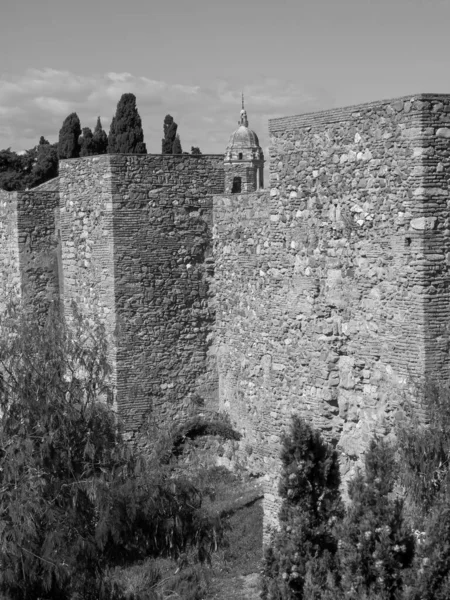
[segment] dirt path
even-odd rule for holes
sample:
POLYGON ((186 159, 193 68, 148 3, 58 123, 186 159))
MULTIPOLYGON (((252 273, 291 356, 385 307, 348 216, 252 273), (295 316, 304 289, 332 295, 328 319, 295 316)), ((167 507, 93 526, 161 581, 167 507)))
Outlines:
POLYGON ((259 589, 259 574, 257 573, 247 575, 213 580, 208 597, 207 595, 208 600, 260 600, 259 589))

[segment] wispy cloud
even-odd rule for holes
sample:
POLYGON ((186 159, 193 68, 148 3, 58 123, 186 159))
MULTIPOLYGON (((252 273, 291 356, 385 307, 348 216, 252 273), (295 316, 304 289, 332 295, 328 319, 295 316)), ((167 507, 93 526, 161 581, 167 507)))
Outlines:
MULTIPOLYGON (((238 121, 241 99, 241 89, 237 83, 218 79, 204 86, 192 85, 155 80, 127 72, 84 76, 48 68, 44 69, 30 69, 20 76, 0 76, 0 148, 11 147, 17 150, 34 146, 42 135, 55 142, 64 119, 70 112, 78 112, 82 126, 95 126, 97 116, 101 116, 104 129, 108 129, 118 101, 123 93, 131 92, 136 95, 139 112, 142 118, 145 138, 149 152, 160 152, 163 120, 167 113, 172 114, 179 126, 179 132, 184 149, 189 150, 191 145, 198 145, 203 152, 223 152, 230 135, 238 121)), ((267 119, 271 117, 301 113, 330 106, 333 102, 326 90, 309 88, 304 85, 278 79, 260 77, 247 81, 243 89, 251 127, 255 129, 259 135, 262 146, 266 147, 268 142, 267 119)))

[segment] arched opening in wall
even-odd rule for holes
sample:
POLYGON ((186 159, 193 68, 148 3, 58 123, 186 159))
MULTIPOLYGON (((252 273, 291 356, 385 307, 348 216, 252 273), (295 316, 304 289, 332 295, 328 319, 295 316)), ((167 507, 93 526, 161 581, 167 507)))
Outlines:
POLYGON ((241 193, 242 189, 242 178, 237 176, 233 178, 232 190, 231 190, 233 194, 237 193, 241 193))
POLYGON ((243 153, 239 153, 238 156, 239 160, 242 160, 243 158, 243 153))

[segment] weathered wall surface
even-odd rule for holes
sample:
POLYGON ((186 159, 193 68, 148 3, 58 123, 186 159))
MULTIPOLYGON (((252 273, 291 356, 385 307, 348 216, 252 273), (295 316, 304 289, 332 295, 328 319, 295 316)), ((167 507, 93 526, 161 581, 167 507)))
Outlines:
POLYGON ((63 239, 64 297, 66 307, 73 298, 81 305, 96 306, 106 323, 110 334, 115 336, 111 359, 114 363, 118 409, 131 433, 136 433, 140 427, 162 429, 174 418, 180 416, 193 394, 198 393, 210 406, 217 402, 217 379, 214 362, 208 351, 210 333, 214 317, 208 306, 211 205, 206 194, 223 190, 223 156, 112 155, 64 161, 61 168, 61 196, 64 206, 61 210, 61 231, 63 239))
POLYGON ((214 219, 216 264, 217 342, 221 403, 246 435, 237 456, 269 480, 264 509, 269 520, 276 515, 275 491, 279 472, 279 433, 288 426, 292 411, 309 419, 341 451, 343 476, 348 476, 374 432, 386 434, 399 413, 402 386, 407 380, 429 375, 448 376, 449 262, 448 196, 450 115, 449 97, 420 96, 270 121, 271 194, 214 198, 214 219))
POLYGON ((25 303, 32 305, 42 316, 46 314, 49 304, 59 300, 59 272, 60 250, 57 227, 59 212, 59 191, 47 191, 44 186, 17 194, 17 223, 19 235, 19 251, 22 293, 25 303))
POLYGON ((210 408, 217 405, 217 377, 214 359, 209 355, 210 336, 215 316, 209 307, 210 249, 212 209, 208 194, 224 190, 223 155, 181 156, 112 156, 112 194, 114 210, 114 228, 116 287, 116 308, 119 320, 119 333, 117 361, 119 407, 134 431, 146 416, 145 428, 163 428, 175 418, 179 418, 188 409, 193 393, 201 396, 210 408))
POLYGON ((259 173, 257 168, 244 163, 232 162, 234 163, 225 163, 224 167, 225 169, 225 187, 220 192, 232 193, 233 185, 235 177, 241 177, 241 192, 253 192, 257 190, 259 173))
POLYGON ((26 304, 32 306, 35 314, 45 314, 50 303, 58 299, 59 293, 56 223, 59 200, 58 192, 36 189, 25 192, 6 192, 0 189, 0 259, 2 267, 1 300, 3 307, 7 301, 22 297, 26 304))
POLYGON ((1 267, 0 292, 0 310, 3 311, 10 299, 15 299, 20 296, 20 278, 19 245, 19 240, 17 222, 17 192, 7 192, 0 189, 0 263, 1 267))
POLYGON ((64 277, 61 292, 66 317, 70 319, 72 315, 72 302, 76 304, 79 311, 89 319, 94 319, 103 323, 109 338, 108 358, 113 370, 112 381, 116 385, 116 344, 115 339, 116 323, 114 265, 113 210, 111 191, 111 168, 109 154, 81 159, 64 160, 59 163, 60 197, 60 228, 62 267, 64 277))

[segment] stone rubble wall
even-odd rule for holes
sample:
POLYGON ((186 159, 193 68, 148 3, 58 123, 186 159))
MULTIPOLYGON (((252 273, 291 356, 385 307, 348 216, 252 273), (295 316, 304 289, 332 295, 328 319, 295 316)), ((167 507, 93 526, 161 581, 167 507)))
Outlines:
POLYGON ((1 300, 3 310, 9 300, 16 301, 20 298, 33 309, 34 315, 46 315, 49 304, 59 299, 58 254, 58 247, 56 231, 56 222, 59 203, 59 196, 57 192, 36 190, 13 192, 0 191, 0 259, 2 267, 1 300))
POLYGON ((21 293, 21 283, 19 249, 19 238, 17 222, 17 192, 8 192, 0 189, 0 262, 2 273, 0 284, 0 312, 4 311, 9 301, 13 301, 20 297, 21 293))
POLYGON ((65 315, 69 322, 73 315, 73 302, 81 314, 93 325, 99 322, 104 325, 108 339, 108 359, 112 368, 112 385, 117 385, 116 350, 116 322, 114 263, 113 208, 111 189, 111 173, 110 154, 76 159, 61 160, 59 164, 60 194, 60 226, 62 269, 64 276, 61 292, 65 315))
POLYGON ((24 301, 44 317, 47 313, 49 305, 60 300, 60 245, 58 240, 59 192, 38 189, 18 192, 17 199, 17 223, 19 235, 19 252, 22 293, 24 301))
POLYGON ((209 193, 224 190, 223 155, 150 155, 144 157, 112 156, 112 194, 114 209, 114 229, 116 288, 116 311, 119 319, 118 366, 118 390, 119 406, 131 430, 138 431, 140 426, 156 435, 189 411, 196 394, 210 410, 217 406, 217 377, 214 357, 209 352, 214 315, 209 306, 210 280, 212 274, 211 251, 211 231, 212 209, 209 193))
POLYGON ((112 359, 115 371, 117 405, 130 437, 136 436, 141 429, 158 435, 175 419, 183 415, 198 394, 209 408, 217 406, 217 378, 214 358, 208 352, 214 315, 208 306, 209 282, 212 272, 210 243, 212 210, 208 193, 223 191, 223 155, 113 155, 64 161, 61 170, 61 196, 65 208, 60 214, 63 239, 64 299, 67 306, 72 298, 87 306, 95 306, 107 324, 113 343, 112 359))
POLYGON ((217 315, 215 344, 218 358, 220 404, 244 436, 232 459, 266 478, 265 511, 266 524, 277 524, 280 436, 294 412, 310 420, 340 452, 343 480, 349 479, 374 433, 387 435, 402 412, 401 406, 410 385, 426 377, 448 377, 449 361, 449 279, 448 178, 450 170, 450 96, 420 96, 269 121, 271 193, 216 196, 214 200, 215 299, 217 315))

